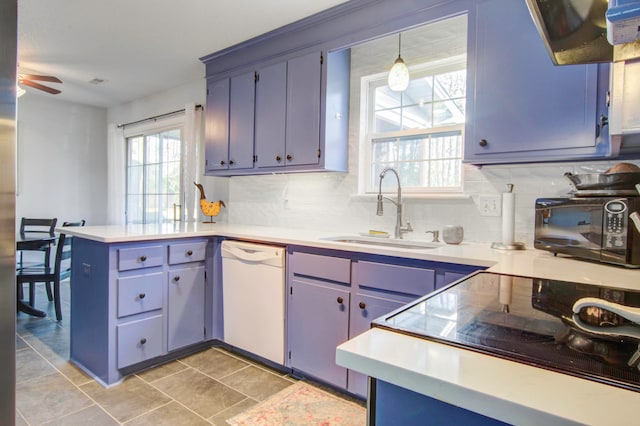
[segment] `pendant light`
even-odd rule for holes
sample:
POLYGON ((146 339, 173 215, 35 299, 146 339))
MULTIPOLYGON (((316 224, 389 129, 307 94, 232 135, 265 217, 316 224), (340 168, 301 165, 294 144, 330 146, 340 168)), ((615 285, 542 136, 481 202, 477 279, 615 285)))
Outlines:
POLYGON ((388 78, 388 84, 389 88, 393 91, 401 92, 407 89, 410 81, 410 77, 409 70, 407 66, 402 58, 400 54, 401 46, 401 33, 399 33, 399 52, 398 56, 393 65, 389 73, 388 78))

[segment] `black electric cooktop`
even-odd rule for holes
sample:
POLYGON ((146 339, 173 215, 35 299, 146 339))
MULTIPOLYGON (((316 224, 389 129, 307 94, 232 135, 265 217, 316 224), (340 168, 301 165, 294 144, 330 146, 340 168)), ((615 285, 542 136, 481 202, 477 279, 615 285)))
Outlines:
POLYGON ((640 291, 598 286, 562 281, 514 276, 484 272, 479 272, 438 292, 426 296, 408 306, 374 322, 376 326, 451 345, 640 392, 639 348, 640 338, 640 311, 634 312, 634 308, 640 307, 640 291))

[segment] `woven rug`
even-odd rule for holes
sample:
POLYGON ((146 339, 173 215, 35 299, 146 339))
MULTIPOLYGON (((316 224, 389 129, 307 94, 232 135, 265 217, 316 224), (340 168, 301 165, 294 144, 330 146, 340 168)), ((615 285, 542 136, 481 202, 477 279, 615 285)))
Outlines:
POLYGON ((339 426, 362 426, 366 424, 366 412, 365 408, 343 400, 306 383, 302 382, 297 382, 244 412, 227 420, 230 425, 235 426, 339 426))

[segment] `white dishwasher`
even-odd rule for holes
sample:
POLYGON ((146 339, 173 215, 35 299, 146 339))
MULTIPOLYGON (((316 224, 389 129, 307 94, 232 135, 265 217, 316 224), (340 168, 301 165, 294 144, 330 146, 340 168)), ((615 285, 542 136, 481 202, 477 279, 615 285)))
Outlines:
POLYGON ((228 344, 255 354, 279 364, 284 364, 285 305, 285 248, 258 244, 224 240, 222 244, 222 261, 224 340, 228 344))

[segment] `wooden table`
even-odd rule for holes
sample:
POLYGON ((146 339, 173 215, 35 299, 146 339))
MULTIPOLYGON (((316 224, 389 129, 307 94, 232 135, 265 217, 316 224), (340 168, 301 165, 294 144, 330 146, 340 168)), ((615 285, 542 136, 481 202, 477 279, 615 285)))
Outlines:
MULTIPOLYGON (((56 234, 51 234, 47 232, 31 232, 27 233, 17 234, 16 239, 16 251, 41 251, 51 246, 57 238, 56 234)), ((33 316, 42 317, 46 316, 45 312, 37 309, 23 300, 19 296, 19 292, 16 292, 17 302, 17 309, 22 312, 26 313, 33 316)))

